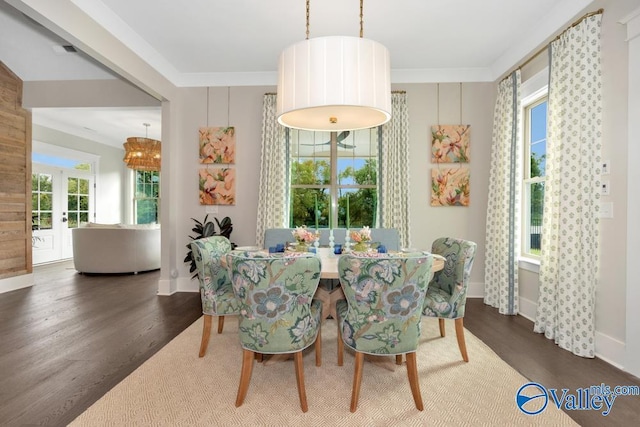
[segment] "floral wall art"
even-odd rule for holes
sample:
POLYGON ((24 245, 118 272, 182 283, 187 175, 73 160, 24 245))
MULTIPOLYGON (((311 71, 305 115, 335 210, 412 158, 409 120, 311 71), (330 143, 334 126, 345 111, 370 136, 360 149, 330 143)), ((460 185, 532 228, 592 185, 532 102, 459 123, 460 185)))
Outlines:
POLYGON ((470 163, 469 155, 470 139, 470 125, 431 125, 432 141, 432 157, 431 161, 434 163, 470 163))
POLYGON ((235 205, 235 194, 236 190, 235 183, 235 169, 227 168, 203 168, 199 170, 199 200, 201 205, 235 205))
POLYGON ((469 206, 470 186, 470 172, 468 168, 433 168, 431 173, 432 179, 431 206, 469 206))
POLYGON ((201 164, 235 164, 236 139, 234 127, 199 127, 199 156, 201 164))

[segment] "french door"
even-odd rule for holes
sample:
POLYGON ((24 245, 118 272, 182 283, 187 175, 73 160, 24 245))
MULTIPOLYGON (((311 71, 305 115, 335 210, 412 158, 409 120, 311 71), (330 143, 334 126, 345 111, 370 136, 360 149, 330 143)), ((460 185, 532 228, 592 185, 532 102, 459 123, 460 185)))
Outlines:
POLYGON ((32 170, 32 194, 33 264, 38 264, 72 258, 73 254, 71 230, 78 227, 81 223, 93 220, 94 180, 92 173, 73 169, 63 169, 34 163, 32 170))

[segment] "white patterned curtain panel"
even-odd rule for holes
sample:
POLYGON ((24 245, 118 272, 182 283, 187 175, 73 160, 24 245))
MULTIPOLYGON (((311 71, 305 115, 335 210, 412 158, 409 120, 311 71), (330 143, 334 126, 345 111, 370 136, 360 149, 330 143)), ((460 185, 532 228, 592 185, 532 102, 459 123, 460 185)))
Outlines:
POLYGON ((409 118, 407 104, 407 95, 403 92, 392 92, 392 119, 382 127, 382 142, 379 150, 380 162, 380 172, 378 177, 380 214, 380 226, 386 228, 394 228, 398 230, 401 248, 410 246, 409 213, 410 207, 409 174, 409 118))
POLYGON ((601 84, 600 41, 601 13, 587 18, 574 27, 569 29, 550 45, 550 69, 546 171, 542 233, 540 277, 540 287, 534 331, 554 340, 562 348, 582 357, 595 357, 595 295, 599 266, 599 220, 601 149, 601 84))
POLYGON ((284 138, 284 127, 277 122, 276 109, 276 94, 265 94, 263 108, 262 141, 261 168, 260 174, 259 195, 257 214, 256 243, 259 247, 263 247, 264 237, 264 231, 269 228, 281 228, 286 226, 285 221, 288 216, 288 210, 287 197, 289 185, 289 180, 287 154, 287 149, 284 138))
POLYGON ((499 84, 494 116, 490 169, 489 196, 487 209, 486 232, 485 287, 484 303, 497 308, 501 314, 512 315, 518 314, 518 252, 520 248, 521 162, 521 154, 520 71, 516 70, 499 84))

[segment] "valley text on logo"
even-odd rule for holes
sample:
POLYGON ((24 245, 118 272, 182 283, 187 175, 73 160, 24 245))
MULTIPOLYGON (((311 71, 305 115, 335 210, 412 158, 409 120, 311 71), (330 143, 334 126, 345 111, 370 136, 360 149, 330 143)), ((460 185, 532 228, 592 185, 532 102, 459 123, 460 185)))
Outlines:
POLYGON ((568 411, 575 410, 591 410, 602 411, 602 415, 606 416, 610 413, 616 398, 619 396, 632 395, 636 396, 640 395, 640 386, 617 386, 611 387, 605 384, 595 385, 584 388, 577 388, 574 393, 569 389, 564 388, 560 390, 551 388, 547 389, 539 383, 529 382, 520 387, 516 394, 516 403, 519 409, 524 413, 528 415, 537 415, 545 410, 550 401, 559 409, 563 409, 568 411))

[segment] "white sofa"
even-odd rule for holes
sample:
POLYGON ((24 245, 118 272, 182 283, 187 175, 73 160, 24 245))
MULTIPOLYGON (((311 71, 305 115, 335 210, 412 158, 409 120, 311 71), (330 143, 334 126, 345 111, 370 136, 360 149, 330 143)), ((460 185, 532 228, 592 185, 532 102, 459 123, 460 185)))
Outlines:
POLYGON ((161 262, 161 231, 159 225, 145 225, 102 224, 88 223, 90 224, 72 230, 74 264, 77 271, 83 273, 134 273, 159 269, 161 262))

